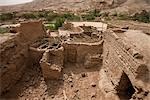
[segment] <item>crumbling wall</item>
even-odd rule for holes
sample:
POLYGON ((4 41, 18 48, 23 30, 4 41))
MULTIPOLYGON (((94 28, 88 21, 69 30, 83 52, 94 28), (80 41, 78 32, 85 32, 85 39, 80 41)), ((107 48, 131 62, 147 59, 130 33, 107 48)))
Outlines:
POLYGON ((28 22, 25 22, 21 23, 19 30, 19 36, 20 42, 28 43, 31 42, 29 43, 33 42, 39 38, 44 37, 46 34, 46 32, 42 23, 42 21, 32 21, 28 22))
POLYGON ((68 43, 68 42, 64 44, 63 45, 65 52, 64 50, 65 60, 66 64, 67 62, 76 63, 82 63, 82 64, 86 62, 86 60, 90 60, 85 58, 88 58, 85 56, 90 55, 90 56, 95 55, 101 55, 103 51, 103 41, 99 41, 101 42, 89 43, 68 43))
MULTIPOLYGON (((38 53, 33 50, 34 49, 30 49, 31 52, 29 53, 29 47, 32 42, 39 38, 41 38, 46 35, 42 25, 42 22, 38 21, 33 21, 35 22, 27 22, 21 23, 20 27, 17 29, 19 29, 19 33, 15 34, 15 35, 13 38, 9 39, 4 42, 0 44, 0 80, 0 94, 1 94, 6 91, 10 89, 21 77, 24 71, 24 70, 27 66, 31 66, 32 58, 30 59, 31 56, 28 55, 32 54, 35 58, 34 54, 35 56, 38 53)), ((40 55, 40 53, 38 52, 39 53, 38 55, 40 55)), ((38 58, 34 60, 36 60, 39 58, 37 57, 38 58)))
POLYGON ((16 37, 15 37, 11 39, 6 41, 2 44, 1 43, 0 50, 0 70, 1 68, 0 75, 0 89, 1 87, 0 92, 1 95, 3 91, 4 92, 10 89, 22 75, 23 73, 24 68, 30 63, 26 63, 28 62, 28 46, 26 45, 21 45, 18 41, 16 37))
POLYGON ((29 56, 31 60, 30 59, 30 63, 33 65, 36 64, 34 65, 39 65, 39 61, 40 61, 42 57, 44 52, 46 52, 44 50, 40 50, 36 48, 32 47, 30 47, 29 50, 29 56))
POLYGON ((58 79, 60 76, 62 71, 64 59, 64 51, 63 47, 61 47, 57 49, 51 49, 46 51, 43 55, 42 59, 40 61, 40 65, 42 69, 43 75, 45 79, 58 79))
POLYGON ((84 63, 84 64, 86 67, 87 68, 97 67, 101 65, 102 65, 102 59, 103 61, 102 56, 101 54, 89 54, 84 58, 86 59, 84 63))
MULTIPOLYGON (((142 82, 142 81, 143 80, 135 78, 140 74, 137 73, 138 69, 142 64, 141 61, 135 59, 134 52, 133 52, 134 50, 127 45, 123 40, 114 33, 110 31, 104 33, 105 42, 104 43, 104 48, 103 57, 104 57, 103 61, 103 65, 108 76, 110 80, 115 87, 118 86, 122 75, 124 73, 128 76, 130 81, 134 88, 142 88, 143 91, 147 91, 148 87, 149 87, 147 82, 145 81, 142 82)), ((142 68, 141 70, 143 70, 142 68)))

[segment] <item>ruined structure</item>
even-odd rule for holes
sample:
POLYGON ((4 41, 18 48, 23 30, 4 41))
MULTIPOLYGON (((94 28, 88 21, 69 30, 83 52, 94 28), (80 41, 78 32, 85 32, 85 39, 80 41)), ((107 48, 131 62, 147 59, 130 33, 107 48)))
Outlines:
MULTIPOLYGON (((40 66, 42 74, 45 80, 60 80, 63 75, 63 71, 68 66, 71 68, 72 65, 83 67, 86 69, 101 68, 99 73, 100 77, 99 82, 99 87, 102 92, 98 100, 110 100, 110 98, 116 100, 142 99, 147 100, 149 99, 150 92, 149 65, 146 63, 144 63, 144 57, 138 50, 138 48, 134 47, 126 40, 122 36, 127 30, 123 29, 107 30, 107 25, 99 22, 75 22, 65 23, 59 30, 58 36, 54 37, 47 35, 41 21, 37 21, 33 22, 29 22, 21 23, 18 29, 18 33, 10 37, 10 39, 1 42, 0 52, 1 58, 0 57, 1 65, 0 79, 2 80, 0 83, 0 94, 2 94, 8 90, 20 79, 23 74, 26 67, 30 67, 34 65, 40 66)), ((92 84, 93 87, 97 86, 92 84)), ((87 75, 81 75, 84 77, 87 75)))
POLYGON ((16 81, 20 79, 23 74, 25 67, 30 66, 30 59, 29 46, 31 43, 39 38, 43 37, 46 34, 42 28, 42 22, 30 22, 26 23, 23 23, 21 24, 17 34, 14 34, 10 36, 8 40, 7 41, 8 36, 3 36, 7 38, 1 42, 0 49, 0 56, 1 54, 0 61, 0 69, 1 67, 0 76, 1 74, 0 79, 1 80, 0 85, 1 90, 0 93, 4 92, 10 89, 16 82, 16 81))

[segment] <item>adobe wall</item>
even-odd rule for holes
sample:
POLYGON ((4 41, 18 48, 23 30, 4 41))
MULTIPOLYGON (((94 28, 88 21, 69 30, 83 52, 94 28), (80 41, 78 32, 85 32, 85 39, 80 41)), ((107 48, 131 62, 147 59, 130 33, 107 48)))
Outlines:
MULTIPOLYGON (((141 63, 142 61, 138 59, 138 60, 133 57, 134 53, 134 51, 132 47, 131 49, 129 44, 128 44, 120 38, 114 33, 110 31, 104 33, 104 48, 103 57, 104 57, 103 61, 103 65, 107 74, 111 81, 114 86, 117 86, 119 83, 121 77, 124 71, 126 73, 129 78, 131 82, 134 86, 139 88, 139 87, 146 91, 149 87, 148 82, 141 80, 145 77, 141 77, 141 79, 137 79, 137 77, 139 74, 138 70, 140 66, 146 66, 146 65, 141 63)), ((143 70, 144 70, 144 67, 140 69, 143 70)), ((145 73, 147 73, 146 71, 145 73)), ((143 76, 145 76, 144 74, 143 76)), ((148 75, 147 77, 149 77, 148 75)))
POLYGON ((18 31, 19 35, 20 42, 26 43, 33 42, 39 38, 44 37, 46 34, 46 32, 42 23, 42 21, 32 21, 28 22, 25 22, 21 23, 18 31))
MULTIPOLYGON (((81 34, 85 31, 81 28, 79 27, 73 27, 73 30, 72 28, 67 30, 64 29, 66 28, 60 28, 58 29, 59 35, 60 36, 64 36, 69 37, 70 35, 77 34, 81 34)), ((65 25, 65 27, 66 27, 66 26, 65 25)))
POLYGON ((67 62, 76 63, 84 63, 86 59, 85 59, 87 55, 96 55, 100 54, 101 55, 103 51, 103 41, 99 41, 101 42, 89 43, 81 43, 77 42, 77 43, 68 42, 63 44, 64 49, 64 53, 65 59, 64 57, 66 64, 67 62))
POLYGON ((32 47, 30 47, 29 50, 29 58, 31 59, 30 62, 32 64, 34 64, 39 65, 39 61, 40 61, 45 51, 44 50, 40 50, 36 48, 32 47))
POLYGON ((35 64, 39 64, 39 62, 42 57, 44 52, 45 52, 44 50, 40 50, 31 46, 32 44, 33 43, 39 39, 41 39, 45 37, 46 36, 46 32, 42 23, 42 21, 31 21, 27 22, 24 22, 20 24, 19 31, 18 31, 19 33, 18 38, 19 42, 23 44, 27 44, 29 47, 29 54, 30 62, 32 65, 35 64))
POLYGON ((52 49, 45 51, 45 53, 43 55, 42 59, 40 61, 40 65, 42 69, 43 75, 45 79, 58 79, 60 76, 62 71, 64 60, 64 49, 65 48, 61 47, 57 49, 52 49))
POLYGON ((33 21, 35 22, 27 22, 21 23, 20 27, 19 28, 19 33, 16 33, 13 38, 7 40, 0 44, 0 69, 1 67, 0 76, 0 95, 4 92, 10 89, 21 77, 24 72, 24 69, 29 66, 31 66, 32 59, 33 60, 37 60, 38 58, 39 57, 35 57, 40 55, 40 53, 35 50, 29 49, 30 44, 33 44, 31 43, 39 38, 43 38, 41 37, 45 36, 45 32, 43 28, 42 22, 38 21, 33 21), (29 58, 31 57, 30 54, 33 55, 36 59, 29 58))

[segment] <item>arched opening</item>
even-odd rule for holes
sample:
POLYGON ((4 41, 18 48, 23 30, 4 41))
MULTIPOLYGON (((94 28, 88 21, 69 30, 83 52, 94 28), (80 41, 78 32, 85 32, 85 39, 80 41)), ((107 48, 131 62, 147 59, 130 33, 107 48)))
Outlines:
POLYGON ((119 84, 116 88, 117 92, 118 95, 121 100, 127 100, 131 99, 133 94, 134 94, 135 90, 133 87, 133 86, 130 80, 126 74, 126 73, 123 72, 123 73, 120 80, 119 84))

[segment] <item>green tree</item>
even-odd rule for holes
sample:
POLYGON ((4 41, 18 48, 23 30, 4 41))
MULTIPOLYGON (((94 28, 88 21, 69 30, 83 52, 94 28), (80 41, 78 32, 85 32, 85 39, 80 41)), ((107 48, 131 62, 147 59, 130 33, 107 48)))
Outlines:
POLYGON ((14 18, 14 14, 12 13, 4 13, 0 14, 0 19, 1 21, 12 20, 14 18))
POLYGON ((55 28, 57 29, 62 26, 65 20, 63 19, 65 18, 57 18, 55 24, 55 28))
POLYGON ((30 13, 25 13, 21 15, 22 18, 29 19, 34 19, 38 17, 34 14, 34 12, 30 13))

